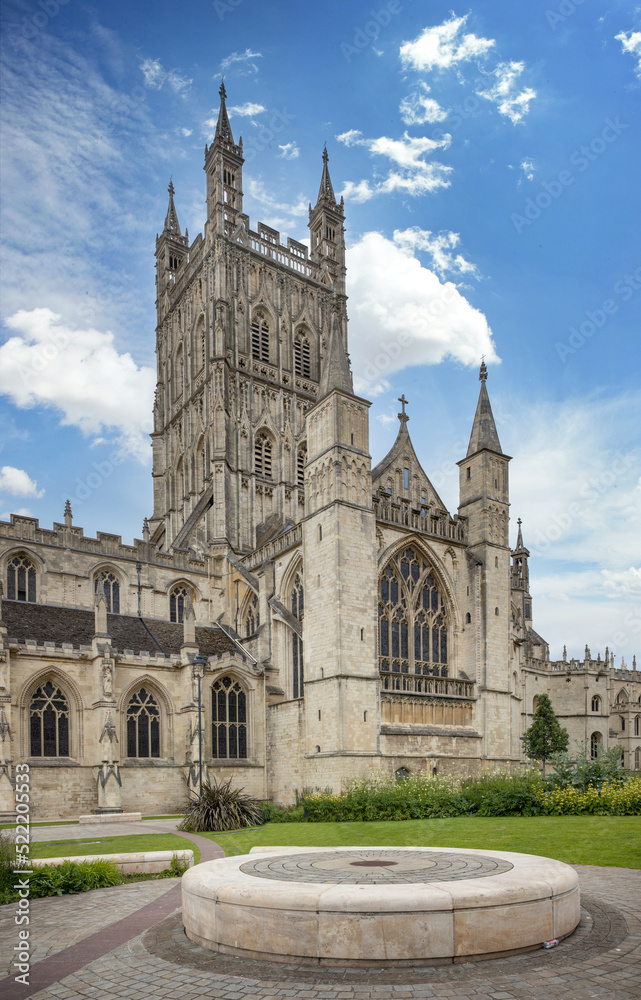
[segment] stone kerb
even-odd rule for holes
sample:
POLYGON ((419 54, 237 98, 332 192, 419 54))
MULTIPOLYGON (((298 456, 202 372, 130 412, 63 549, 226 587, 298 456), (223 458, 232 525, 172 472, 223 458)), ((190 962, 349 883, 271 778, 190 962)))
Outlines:
POLYGON ((170 869, 174 858, 181 864, 187 864, 190 869, 194 864, 194 854, 192 850, 178 850, 174 851, 139 852, 106 854, 84 855, 77 856, 69 855, 64 857, 32 859, 30 864, 34 867, 57 866, 66 861, 77 862, 90 862, 99 860, 112 862, 123 874, 153 874, 162 872, 170 869))
POLYGON ((78 820, 79 824, 100 824, 118 822, 123 823, 136 822, 140 822, 142 818, 141 812, 130 812, 126 813, 122 812, 105 812, 107 813, 81 815, 78 820))

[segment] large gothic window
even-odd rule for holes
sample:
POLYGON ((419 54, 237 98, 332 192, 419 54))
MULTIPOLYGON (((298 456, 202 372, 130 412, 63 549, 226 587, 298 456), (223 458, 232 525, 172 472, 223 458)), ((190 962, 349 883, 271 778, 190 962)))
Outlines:
POLYGON ((217 759, 246 759, 248 755, 247 726, 247 696, 240 684, 226 675, 212 685, 212 754, 217 759))
POLYGON ((310 377, 311 373, 311 348, 309 340, 302 332, 296 335, 294 342, 294 364, 295 374, 304 377, 310 377))
MULTIPOLYGON (((303 639, 293 630, 292 637, 293 698, 302 698, 304 693, 303 683, 304 679, 303 670, 303 639)), ((294 581, 291 597, 291 608, 293 616, 302 624, 304 612, 304 590, 301 576, 297 574, 294 581)))
POLYGON ((300 488, 304 488, 305 482, 305 467, 307 460, 307 448, 304 443, 299 449, 297 455, 297 483, 300 488))
POLYGON ((7 571, 7 599, 28 602, 36 602, 36 573, 34 565, 26 555, 20 554, 9 560, 7 571))
POLYGON ((255 442, 254 468, 257 475, 267 479, 272 479, 272 444, 271 440, 267 434, 263 432, 258 435, 255 442))
POLYGON ((247 606, 245 617, 245 634, 247 637, 252 635, 258 630, 260 623, 258 604, 258 596, 254 593, 247 606))
POLYGON ((270 358, 269 341, 269 327, 264 317, 259 315, 253 319, 251 326, 252 357, 260 361, 269 362, 270 358))
POLYGON ((119 582, 114 573, 108 570, 104 570, 96 576, 94 588, 97 593, 99 582, 102 582, 106 600, 107 613, 120 614, 120 605, 119 582))
POLYGON ((379 646, 380 668, 382 672, 442 676, 448 675, 448 614, 442 593, 432 568, 416 550, 408 548, 398 553, 388 562, 381 575, 379 586, 379 646))
POLYGON ((170 595, 170 622, 183 623, 184 619, 185 604, 191 595, 189 588, 185 585, 179 584, 172 588, 170 595))
POLYGON ((31 698, 30 707, 30 754, 34 757, 69 757, 69 706, 66 696, 49 680, 43 685, 38 688, 31 698))
POLYGON ((130 699, 127 711, 127 756, 131 758, 160 758, 160 713, 156 698, 142 686, 130 699))

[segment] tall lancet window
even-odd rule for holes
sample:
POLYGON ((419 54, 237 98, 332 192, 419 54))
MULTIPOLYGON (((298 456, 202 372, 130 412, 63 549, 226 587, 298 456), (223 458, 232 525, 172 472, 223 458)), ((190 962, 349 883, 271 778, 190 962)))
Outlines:
POLYGON ((257 360, 265 362, 269 362, 270 358, 270 346, 269 327, 266 320, 263 316, 259 315, 252 320, 251 329, 252 357, 257 360))
POLYGON ((304 489, 305 481, 305 468, 307 460, 307 448, 305 444, 300 446, 297 455, 297 486, 304 489))
POLYGON ((48 681, 36 690, 31 699, 30 706, 30 754, 34 757, 69 757, 69 706, 66 695, 50 681, 48 681))
POLYGON ((26 555, 20 554, 13 557, 9 562, 7 568, 7 599, 28 602, 36 602, 36 573, 34 565, 26 555))
MULTIPOLYGON (((379 645, 380 669, 383 674, 408 674, 448 676, 448 612, 439 584, 432 568, 421 554, 413 548, 407 548, 396 554, 385 566, 379 581, 379 645)), ((386 681, 385 687, 399 687, 386 681)))
POLYGON ((294 343, 294 364, 295 374, 304 377, 310 377, 311 373, 311 349, 309 340, 304 333, 298 333, 295 338, 294 343))
POLYGON ((106 608, 108 613, 120 614, 120 594, 119 581, 113 572, 106 570, 96 576, 94 588, 96 593, 98 589, 99 583, 102 582, 106 601, 106 608))
MULTIPOLYGON (((293 698, 302 698, 304 694, 303 651, 303 639, 297 632, 293 630, 292 638, 293 698)), ((304 590, 301 576, 297 574, 294 581, 291 597, 291 606, 292 614, 302 625, 304 612, 304 590)))
POLYGON ((254 467, 256 475, 268 479, 272 479, 272 442, 270 438, 266 433, 262 432, 257 437, 255 443, 254 467))
POLYGON ((160 758, 160 713, 157 701, 151 693, 142 687, 130 699, 127 711, 127 755, 131 758, 160 758))

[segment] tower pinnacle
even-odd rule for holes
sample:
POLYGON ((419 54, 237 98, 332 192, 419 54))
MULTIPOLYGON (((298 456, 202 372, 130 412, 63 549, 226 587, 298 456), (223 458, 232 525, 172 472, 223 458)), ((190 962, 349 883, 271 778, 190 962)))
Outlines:
POLYGON ((503 454, 500 444, 486 385, 487 377, 487 367, 483 360, 480 369, 479 378, 481 385, 477 407, 470 438, 467 454, 468 458, 475 453, 484 449, 503 454))
POLYGON ((221 80, 221 84, 219 90, 220 102, 220 106, 215 135, 215 139, 221 139, 232 144, 234 142, 230 124, 226 107, 226 90, 224 84, 224 80, 221 80))
POLYGON ((174 194, 175 192, 172 179, 170 177, 170 182, 168 187, 169 199, 168 208, 165 220, 164 229, 167 232, 172 233, 178 236, 182 236, 174 203, 174 194))

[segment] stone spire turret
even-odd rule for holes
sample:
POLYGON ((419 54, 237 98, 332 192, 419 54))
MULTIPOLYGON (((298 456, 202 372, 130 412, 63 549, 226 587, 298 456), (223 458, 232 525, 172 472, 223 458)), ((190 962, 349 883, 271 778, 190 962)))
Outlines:
POLYGON ((332 316, 330 339, 327 353, 324 360, 319 389, 318 398, 321 399, 334 389, 338 389, 349 394, 353 394, 353 383, 349 365, 340 330, 340 321, 337 313, 334 309, 332 316))
POLYGON ((215 138, 231 144, 234 143, 232 132, 226 107, 226 89, 224 85, 224 80, 223 78, 219 89, 220 103, 219 113, 216 127, 215 138))
POLYGON ((181 231, 174 202, 174 195, 175 191, 171 177, 170 182, 168 187, 169 199, 167 212, 164 225, 164 232, 171 233, 175 236, 182 237, 181 231))
POLYGON ((479 379, 481 383, 481 387, 466 457, 468 458, 484 449, 503 454, 499 440, 486 385, 488 372, 484 360, 480 368, 479 379))

